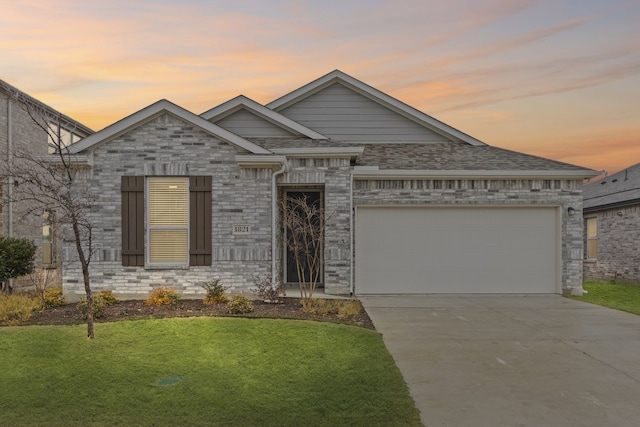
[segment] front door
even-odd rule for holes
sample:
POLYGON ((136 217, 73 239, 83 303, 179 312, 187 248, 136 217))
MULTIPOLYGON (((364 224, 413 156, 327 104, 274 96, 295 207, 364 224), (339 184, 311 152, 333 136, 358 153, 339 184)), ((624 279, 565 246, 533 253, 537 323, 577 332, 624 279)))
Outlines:
POLYGON ((284 195, 286 199, 286 207, 288 211, 284 216, 285 248, 285 283, 309 282, 315 265, 316 270, 319 275, 318 285, 322 282, 322 239, 317 239, 317 230, 318 224, 324 223, 324 218, 319 218, 319 214, 324 216, 322 198, 322 189, 314 190, 286 190, 284 195), (302 204, 303 200, 310 209, 308 211, 302 204), (305 255, 310 253, 312 261, 305 255), (314 259, 313 254, 318 254, 314 259), (295 243, 293 243, 295 233, 295 243))

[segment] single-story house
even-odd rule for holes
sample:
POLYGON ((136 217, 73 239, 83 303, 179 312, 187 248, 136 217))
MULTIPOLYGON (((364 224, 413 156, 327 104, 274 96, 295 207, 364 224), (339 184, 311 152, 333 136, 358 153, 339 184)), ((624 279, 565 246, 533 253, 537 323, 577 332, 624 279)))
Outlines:
MULTIPOLYGON (((72 153, 90 169, 90 185, 100 198, 94 213, 94 246, 98 249, 90 270, 94 290, 110 289, 118 293, 146 295, 154 286, 168 285, 185 294, 203 292, 199 284, 218 277, 235 292, 248 292, 254 285, 253 276, 265 274, 285 282, 295 282, 278 218, 278 202, 292 192, 320 202, 330 215, 327 220, 320 281, 326 294, 506 293, 581 293, 583 240, 582 211, 582 181, 597 172, 577 166, 492 147, 340 71, 333 71, 263 106, 241 95, 198 115, 163 99, 89 136, 71 147, 72 153)), ((82 276, 71 244, 65 250, 64 292, 82 294, 82 276)))
POLYGON ((640 163, 613 174, 597 180, 584 187, 584 208, 583 212, 585 228, 584 233, 584 275, 586 280, 613 280, 625 283, 640 283, 640 163))

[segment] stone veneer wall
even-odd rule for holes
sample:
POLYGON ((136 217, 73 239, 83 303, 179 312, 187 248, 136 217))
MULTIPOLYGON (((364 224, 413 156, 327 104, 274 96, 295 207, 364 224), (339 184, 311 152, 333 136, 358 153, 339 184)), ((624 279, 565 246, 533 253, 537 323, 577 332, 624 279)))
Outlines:
MULTIPOLYGON (((94 215, 96 253, 90 267, 92 290, 112 289, 118 294, 145 296, 156 286, 171 286, 183 294, 200 294, 204 292, 199 283, 218 277, 235 292, 246 292, 253 284, 253 275, 271 273, 271 169, 240 169, 235 162, 235 154, 247 154, 244 150, 222 141, 171 115, 165 114, 96 148, 94 152, 94 166, 90 184, 100 199, 94 215), (123 267, 121 260, 121 206, 120 182, 123 175, 151 176, 174 175, 213 175, 212 201, 212 266, 169 269, 138 267, 123 267), (252 227, 250 235, 233 235, 232 224, 248 224, 252 227)), ((84 294, 81 270, 73 246, 67 245, 64 250, 64 290, 66 294, 84 294)))
POLYGON ((593 260, 586 259, 586 220, 584 232, 584 245, 585 249, 584 256, 584 275, 586 280, 613 280, 623 283, 640 284, 640 204, 630 206, 610 209, 591 214, 585 214, 585 218, 596 216, 597 220, 597 229, 598 233, 597 244, 597 258, 593 260))
POLYGON ((507 206, 528 205, 551 205, 560 206, 562 211, 561 252, 562 259, 561 274, 562 290, 564 294, 582 294, 582 256, 583 252, 582 209, 582 182, 578 180, 484 180, 480 179, 460 180, 397 180, 356 180, 354 184, 354 205, 380 205, 384 204, 409 205, 503 205, 507 206), (566 213, 569 207, 575 208, 575 213, 572 217, 566 213))

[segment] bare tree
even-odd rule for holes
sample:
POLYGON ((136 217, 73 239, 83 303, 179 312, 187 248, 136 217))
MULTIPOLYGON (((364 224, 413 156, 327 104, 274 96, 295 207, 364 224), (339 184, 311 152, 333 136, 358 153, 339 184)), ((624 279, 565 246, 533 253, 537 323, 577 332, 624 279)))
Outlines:
MULTIPOLYGON (((75 244, 78 260, 81 266, 87 305, 87 338, 94 339, 93 298, 90 283, 89 267, 94 254, 93 239, 93 226, 91 213, 96 199, 88 184, 90 170, 87 166, 85 159, 71 153, 68 146, 71 141, 64 137, 74 133, 72 121, 11 86, 2 86, 14 102, 25 112, 36 129, 48 139, 48 153, 44 154, 35 147, 27 144, 12 148, 6 155, 12 160, 0 165, 0 178, 12 184, 12 201, 25 207, 21 215, 41 215, 45 212, 53 213, 59 225, 63 227, 63 238, 75 244)), ((33 145, 39 141, 28 141, 33 145)))
POLYGON ((308 301, 312 298, 322 271, 322 253, 324 244, 326 216, 324 209, 317 203, 310 201, 307 196, 282 197, 281 212, 284 228, 286 245, 293 256, 297 273, 298 282, 302 298, 308 301))

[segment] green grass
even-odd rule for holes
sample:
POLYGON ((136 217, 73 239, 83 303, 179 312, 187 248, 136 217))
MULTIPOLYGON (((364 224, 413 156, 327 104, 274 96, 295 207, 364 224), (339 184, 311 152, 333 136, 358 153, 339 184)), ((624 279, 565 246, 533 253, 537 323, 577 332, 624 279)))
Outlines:
POLYGON ((85 326, 33 326, 0 328, 0 425, 39 426, 197 426, 201 425, 222 426, 421 426, 419 415, 402 377, 377 332, 357 327, 327 323, 271 319, 177 318, 172 319, 115 322, 96 325, 96 340, 90 341, 84 338, 85 326), (158 385, 158 381, 168 377, 181 377, 181 381, 172 385, 158 385))
POLYGON ((614 283, 598 282, 585 282, 583 286, 588 293, 580 297, 572 296, 571 298, 624 311, 640 315, 640 286, 632 286, 614 283))

